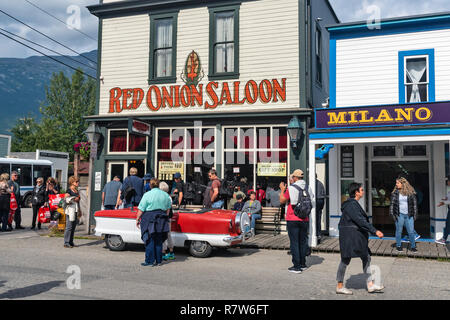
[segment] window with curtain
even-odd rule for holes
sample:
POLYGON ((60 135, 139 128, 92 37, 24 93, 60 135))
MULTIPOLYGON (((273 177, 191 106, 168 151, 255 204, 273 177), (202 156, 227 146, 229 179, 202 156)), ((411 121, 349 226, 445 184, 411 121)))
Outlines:
POLYGON ((210 8, 210 20, 209 59, 211 62, 209 65, 209 80, 234 79, 239 78, 239 5, 234 6, 218 7, 210 8))
POLYGON ((405 57, 405 78, 406 96, 406 100, 408 103, 423 102, 428 101, 428 87, 429 83, 428 78, 428 60, 426 56, 421 57, 405 57))
POLYGON ((128 152, 135 153, 147 153, 147 137, 128 133, 127 129, 121 130, 114 129, 109 131, 109 148, 108 153, 124 153, 128 152))
POLYGON ((215 73, 225 73, 234 71, 234 10, 229 12, 216 13, 216 32, 214 48, 215 60, 215 73))
POLYGON ((155 43, 153 55, 154 61, 154 74, 155 78, 168 77, 172 76, 172 55, 173 47, 172 49, 173 41, 173 18, 167 18, 165 19, 159 19, 155 21, 155 43))

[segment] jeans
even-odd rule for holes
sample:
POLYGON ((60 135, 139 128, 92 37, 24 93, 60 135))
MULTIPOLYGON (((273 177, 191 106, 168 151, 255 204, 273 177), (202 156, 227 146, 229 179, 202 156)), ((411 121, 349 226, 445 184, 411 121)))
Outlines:
POLYGON ((256 221, 257 219, 261 219, 262 218, 261 214, 260 214, 255 213, 251 215, 251 229, 255 230, 256 221))
MULTIPOLYGON (((338 268, 337 277, 337 282, 339 283, 343 283, 346 269, 349 264, 351 260, 351 258, 341 258, 341 261, 338 268)), ((371 258, 369 254, 366 258, 361 258, 363 265, 363 271, 364 273, 367 277, 367 282, 368 282, 372 281, 370 271, 370 266, 371 258)))
POLYGON ((211 206, 211 208, 218 209, 219 209, 223 208, 224 202, 223 200, 221 200, 214 202, 211 206))
POLYGON ((71 245, 75 244, 73 242, 75 230, 77 223, 77 219, 74 220, 76 221, 70 221, 69 216, 70 215, 66 215, 66 225, 64 235, 64 245, 71 245))
POLYGON ((306 267, 306 257, 308 246, 308 236, 309 222, 297 221, 287 221, 287 228, 290 241, 290 249, 292 256, 292 261, 294 268, 302 268, 306 267))
POLYGON ((396 243, 397 247, 401 247, 401 239, 403 228, 405 225, 410 240, 411 248, 415 248, 416 246, 415 242, 414 225, 414 217, 410 217, 406 214, 399 214, 395 223, 396 227, 396 243))
POLYGON ((443 239, 446 240, 447 240, 448 236, 450 232, 450 209, 449 207, 447 215, 446 222, 443 235, 443 239))
POLYGON ((157 265, 158 264, 162 263, 162 256, 163 234, 161 233, 153 233, 150 238, 147 242, 145 249, 145 263, 150 264, 154 264, 156 259, 156 261, 157 265))

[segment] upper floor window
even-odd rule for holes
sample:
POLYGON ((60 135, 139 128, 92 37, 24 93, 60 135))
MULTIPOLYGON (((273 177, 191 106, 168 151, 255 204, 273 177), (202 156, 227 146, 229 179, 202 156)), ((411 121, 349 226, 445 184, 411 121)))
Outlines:
POLYGON ((177 13, 168 13, 170 14, 150 15, 151 23, 150 47, 149 78, 149 83, 165 83, 176 82, 176 63, 177 13))
POLYGON ((400 92, 400 103, 410 103, 431 102, 435 102, 434 67, 434 49, 429 50, 425 50, 407 51, 399 52, 399 64, 400 70, 399 74, 400 84, 399 88, 400 92))
POLYGON ((319 26, 317 26, 316 29, 315 49, 316 63, 316 81, 318 84, 322 84, 322 35, 321 30, 319 26))
POLYGON ((209 77, 211 80, 216 79, 227 79, 239 77, 239 7, 237 6, 230 7, 210 8, 210 48, 209 77))

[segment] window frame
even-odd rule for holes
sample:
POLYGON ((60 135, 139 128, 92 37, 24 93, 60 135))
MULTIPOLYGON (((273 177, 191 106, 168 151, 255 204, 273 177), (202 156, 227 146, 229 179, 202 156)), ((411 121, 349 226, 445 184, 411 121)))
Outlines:
POLYGON ((129 145, 130 133, 128 129, 126 128, 118 128, 116 129, 108 129, 108 141, 107 146, 108 144, 107 150, 107 154, 110 155, 122 155, 126 154, 137 155, 147 155, 148 151, 149 143, 149 137, 146 136, 146 150, 137 152, 129 151, 129 145), (126 140, 126 151, 118 152, 112 152, 110 151, 111 133, 113 131, 126 131, 127 135, 126 140))
POLYGON ((239 29, 240 31, 239 22, 239 15, 240 5, 234 5, 230 6, 209 7, 209 64, 208 76, 209 80, 221 80, 238 79, 240 75, 239 70, 239 29), (215 72, 216 65, 215 44, 218 44, 215 42, 216 34, 216 14, 225 12, 234 12, 234 70, 231 72, 227 72, 219 73, 215 72))
POLYGON ((435 102, 435 54, 434 49, 422 49, 424 50, 399 51, 398 56, 398 66, 399 72, 398 76, 399 82, 399 104, 413 104, 418 102, 408 102, 407 92, 406 73, 406 65, 407 59, 416 58, 421 58, 425 57, 427 60, 427 76, 428 84, 427 97, 427 101, 423 101, 420 103, 435 102))
POLYGON ((149 66, 148 85, 156 84, 176 83, 177 79, 176 65, 177 53, 177 37, 178 15, 178 11, 174 11, 176 12, 171 12, 155 14, 149 14, 150 20, 150 30, 149 53, 149 66), (156 34, 156 20, 170 19, 168 18, 172 19, 172 61, 172 75, 165 77, 156 77, 155 72, 156 68, 155 67, 156 59, 154 59, 155 46, 156 34))
POLYGON ((323 66, 323 44, 322 46, 323 36, 322 31, 320 26, 317 22, 316 24, 315 41, 315 53, 316 69, 315 82, 320 86, 322 86, 323 82, 323 70, 322 72, 323 66), (317 37, 320 35, 320 38, 317 37))

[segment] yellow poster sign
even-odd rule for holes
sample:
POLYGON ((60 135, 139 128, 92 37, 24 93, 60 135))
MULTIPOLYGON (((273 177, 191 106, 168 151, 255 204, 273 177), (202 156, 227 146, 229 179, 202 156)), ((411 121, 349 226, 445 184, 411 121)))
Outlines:
POLYGON ((183 162, 161 161, 158 164, 158 179, 161 180, 171 180, 173 179, 173 175, 178 172, 180 173, 183 178, 184 174, 184 164, 183 162))
POLYGON ((257 166, 257 175, 260 176, 285 177, 286 177, 287 173, 286 163, 258 163, 257 166))

